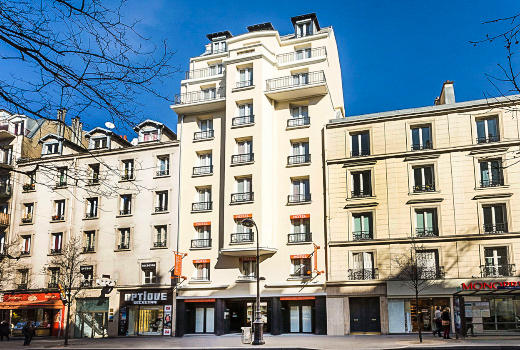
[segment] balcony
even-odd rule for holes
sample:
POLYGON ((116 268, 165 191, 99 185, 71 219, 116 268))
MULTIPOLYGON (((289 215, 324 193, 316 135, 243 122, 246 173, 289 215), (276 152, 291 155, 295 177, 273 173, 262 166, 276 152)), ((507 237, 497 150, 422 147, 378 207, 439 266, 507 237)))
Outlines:
POLYGON ((289 204, 306 203, 311 201, 311 194, 291 194, 293 195, 288 195, 288 202, 289 204))
POLYGON ((163 176, 168 176, 169 174, 169 170, 157 170, 156 172, 156 176, 158 177, 163 176))
POLYGON ((310 125, 310 117, 300 117, 296 118, 291 118, 287 120, 287 128, 294 128, 306 126, 310 125))
POLYGON ((211 165, 207 165, 209 166, 203 166, 193 167, 193 176, 211 175, 213 172, 213 166, 211 165))
POLYGON ((370 154, 370 149, 363 149, 359 150, 351 151, 350 156, 352 157, 356 157, 369 156, 370 154))
POLYGON ((35 184, 33 183, 31 184, 24 184, 22 187, 23 191, 25 192, 34 191, 35 189, 35 184))
POLYGON ((134 174, 132 173, 126 173, 121 175, 121 181, 129 181, 134 179, 134 174))
POLYGON ((266 90, 265 92, 266 96, 274 100, 281 101, 297 98, 303 98, 322 95, 326 95, 328 91, 324 73, 323 71, 317 71, 299 75, 280 77, 281 78, 268 79, 266 82, 266 90))
POLYGON ((50 254, 60 254, 62 253, 62 249, 60 248, 55 248, 50 250, 50 254))
POLYGON ((85 218, 88 219, 97 218, 98 215, 96 214, 98 213, 88 212, 85 214, 85 218))
POLYGON ((212 240, 210 239, 192 239, 191 242, 191 248, 210 248, 211 246, 212 240))
POLYGON ((427 142, 424 144, 413 144, 411 148, 412 151, 423 150, 432 149, 433 147, 432 143, 431 142, 427 142))
POLYGON ((423 185, 414 185, 413 188, 413 192, 416 193, 431 192, 435 192, 435 184, 427 184, 423 185))
POLYGON ((247 154, 243 154, 233 155, 231 157, 231 164, 239 164, 250 163, 254 161, 254 153, 245 153, 247 154))
POLYGON ((236 88, 238 89, 246 87, 253 86, 253 80, 249 80, 245 81, 240 81, 236 83, 236 88))
POLYGON ((352 234, 353 240, 356 241, 371 240, 373 239, 373 235, 371 231, 354 231, 352 234))
POLYGON ((497 223, 495 224, 485 224, 483 225, 484 233, 489 234, 494 234, 507 233, 508 231, 507 223, 497 223))
POLYGON ((216 67, 210 67, 206 68, 187 71, 185 73, 185 78, 186 80, 195 79, 201 79, 206 78, 215 77, 219 76, 224 73, 225 70, 223 66, 220 70, 216 67))
POLYGON ((438 230, 433 228, 416 228, 415 233, 416 233, 416 237, 437 237, 438 235, 438 230))
POLYGON ((481 273, 481 277, 483 278, 496 277, 510 277, 514 276, 516 271, 515 266, 515 264, 505 264, 501 265, 481 265, 480 267, 481 273))
POLYGON ((212 209, 212 203, 211 201, 209 202, 198 202, 192 203, 192 212, 209 211, 213 210, 212 209))
POLYGON ((58 289, 58 283, 56 282, 52 282, 48 283, 48 289, 58 289))
POLYGON ((311 155, 309 154, 305 154, 303 155, 296 155, 288 156, 287 164, 290 165, 306 164, 311 162, 311 155))
POLYGON ((241 244, 250 243, 254 242, 254 236, 253 232, 247 232, 245 233, 232 233, 231 235, 231 239, 230 243, 233 244, 241 244))
POLYGON ((351 198, 361 198, 372 197, 372 193, 371 190, 364 191, 359 189, 357 190, 355 190, 351 191, 351 198))
POLYGON ((196 91, 185 93, 175 95, 174 104, 171 106, 174 111, 179 114, 203 112, 207 112, 224 108, 225 106, 225 88, 221 88, 209 92, 207 91, 196 91))
POLYGON ((157 242, 153 242, 154 249, 155 248, 165 248, 167 246, 167 242, 165 241, 155 241, 157 242))
POLYGON ((254 200, 254 192, 245 192, 241 193, 235 193, 231 194, 231 203, 235 203, 250 202, 254 200))
POLYGON ((485 136, 477 137, 476 140, 478 144, 489 143, 497 142, 501 140, 500 139, 498 135, 488 135, 487 137, 485 136))
POLYGON ((501 177, 497 179, 480 180, 480 186, 481 188, 496 187, 503 186, 504 184, 504 179, 501 177))
POLYGON ((443 279, 445 274, 444 272, 444 268, 443 266, 431 267, 419 267, 418 265, 418 278, 421 280, 428 280, 443 279))
POLYGON ((193 139, 194 141, 209 140, 214 138, 214 130, 206 130, 204 131, 195 132, 194 134, 194 138, 193 139))
POLYGON ((155 213, 160 213, 167 212, 167 210, 168 210, 166 206, 158 206, 153 209, 155 209, 155 213))
POLYGON ((366 269, 349 269, 348 272, 348 279, 351 280, 371 280, 378 279, 378 269, 376 268, 368 268, 366 269))
POLYGON ((306 233, 292 233, 288 234, 288 244, 305 243, 312 242, 312 233, 308 232, 306 233))
POLYGON ((10 219, 10 215, 6 213, 0 213, 0 226, 8 226, 9 224, 10 219))
POLYGON ((120 250, 127 250, 131 249, 129 247, 129 243, 120 243, 119 245, 118 243, 117 249, 120 250))
POLYGON ((30 251, 26 250, 24 250, 20 252, 20 255, 23 256, 28 256, 30 255, 30 251))
POLYGON ((326 58, 326 47, 318 47, 308 50, 299 50, 299 51, 276 55, 277 63, 279 65, 284 65, 292 63, 296 63, 303 60, 320 57, 326 58))
POLYGON ((64 221, 64 215, 62 214, 56 214, 58 215, 54 215, 51 217, 51 221, 64 221))
POLYGON ((246 116, 234 117, 232 120, 232 126, 234 127, 245 126, 249 125, 254 124, 254 115, 249 115, 251 116, 246 116))
POLYGON ((119 215, 131 215, 131 209, 127 208, 126 209, 122 209, 119 211, 119 215))
POLYGON ((83 253, 90 253, 95 252, 95 248, 92 246, 85 246, 87 247, 83 247, 83 253))

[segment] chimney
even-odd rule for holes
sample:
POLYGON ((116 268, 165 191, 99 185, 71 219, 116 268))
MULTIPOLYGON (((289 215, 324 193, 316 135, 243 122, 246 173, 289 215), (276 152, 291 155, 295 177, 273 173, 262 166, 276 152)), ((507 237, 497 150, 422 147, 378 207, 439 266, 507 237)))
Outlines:
POLYGON ((446 80, 444 83, 439 97, 435 99, 435 105, 452 104, 456 102, 455 99, 454 85, 453 81, 446 80))
POLYGON ((65 121, 67 110, 64 108, 60 108, 62 109, 58 109, 57 118, 58 123, 57 124, 57 134, 58 136, 63 137, 64 135, 65 125, 65 121))
POLYGON ((82 135, 82 127, 83 123, 81 122, 79 117, 74 117, 76 118, 72 118, 72 132, 73 134, 71 138, 72 139, 71 141, 79 145, 81 145, 82 135))

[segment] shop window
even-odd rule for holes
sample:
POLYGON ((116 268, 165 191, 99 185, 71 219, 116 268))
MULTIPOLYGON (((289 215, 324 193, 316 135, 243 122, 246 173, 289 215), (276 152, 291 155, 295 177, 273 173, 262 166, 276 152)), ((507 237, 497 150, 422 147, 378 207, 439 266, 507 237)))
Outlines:
POLYGON ((134 179, 134 161, 133 159, 129 159, 127 160, 123 160, 122 163, 122 169, 121 180, 130 180, 134 179))
POLYGON ((368 197, 372 196, 371 170, 365 170, 363 171, 357 171, 351 172, 351 198, 359 198, 368 197))
POLYGON ((59 267, 52 267, 50 268, 49 269, 49 279, 48 288, 58 288, 58 286, 60 282, 60 271, 59 267))
POLYGON ((155 198, 156 203, 155 210, 156 213, 161 212, 166 212, 168 209, 168 191, 156 191, 155 194, 156 200, 155 198))
POLYGON ((433 145, 432 144, 432 140, 431 125, 426 125, 424 126, 413 126, 411 129, 412 146, 411 149, 416 150, 431 149, 433 145))
POLYGON ((93 266, 91 265, 83 265, 81 266, 80 267, 80 271, 82 276, 81 285, 85 287, 91 287, 93 283, 93 266))
POLYGON ((120 195, 120 215, 129 215, 133 212, 131 212, 132 208, 132 195, 130 194, 123 194, 125 195, 120 195))
POLYGON ((351 157, 365 156, 370 155, 370 142, 369 131, 365 131, 363 132, 355 133, 351 135, 351 157))
POLYGON ((498 117, 490 117, 488 118, 484 118, 476 120, 477 136, 477 143, 485 143, 496 142, 500 140, 498 129, 498 117))
POLYGON ((54 203, 54 214, 51 219, 53 220, 51 221, 59 221, 64 220, 65 210, 65 200, 55 200, 54 203))
POLYGON ((509 263, 508 255, 508 251, 507 247, 503 246, 501 247, 488 247, 484 248, 484 253, 485 265, 481 267, 481 273, 483 278, 492 277, 505 277, 514 276, 515 270, 513 265, 509 263))
POLYGON ((311 271, 312 273, 311 265, 311 261, 310 257, 292 257, 291 260, 291 277, 307 278, 311 277, 311 271))
POLYGON ((487 205, 483 206, 483 210, 484 228, 483 226, 484 233, 492 234, 499 233, 504 233, 508 232, 506 208, 505 204, 494 204, 492 205, 487 205))
POLYGON ((85 217, 88 218, 96 218, 98 215, 98 197, 94 197, 92 198, 87 198, 86 209, 86 213, 85 217))
POLYGON ((154 227, 154 241, 153 245, 157 248, 162 247, 166 247, 167 245, 167 225, 158 225, 154 227))
POLYGON ((156 284, 158 283, 158 279, 156 267, 156 263, 154 262, 150 262, 146 263, 142 263, 141 266, 142 271, 143 275, 143 284, 156 284))
POLYGON ((505 185, 504 184, 502 161, 501 159, 492 159, 488 160, 483 160, 479 161, 480 175, 480 187, 484 188, 487 187, 493 187, 505 185))
POLYGON ((415 212, 416 226, 415 231, 417 237, 429 237, 438 236, 437 211, 434 207, 430 209, 416 209, 415 212))
POLYGON ((209 262, 196 262, 194 263, 195 269, 193 279, 193 280, 198 281, 209 281, 210 279, 210 271, 209 262))
POLYGON ((94 231, 85 231, 84 234, 85 245, 84 248, 84 252, 94 252, 95 250, 95 238, 96 232, 94 231))
POLYGON ((62 251, 62 247, 63 241, 62 243, 63 237, 63 233, 61 232, 57 232, 59 233, 52 233, 51 236, 51 254, 60 254, 62 251))
POLYGON ((413 190, 414 193, 427 192, 431 192, 435 191, 434 173, 434 169, 433 165, 426 165, 422 166, 418 166, 413 168, 414 183, 413 190))
POLYGON ((290 327, 290 333, 311 333, 313 329, 312 324, 312 305, 289 305, 290 327))
POLYGON ((30 255, 31 251, 32 236, 30 235, 23 235, 22 237, 21 235, 22 242, 22 246, 21 255, 30 255))
POLYGON ((121 250, 126 250, 130 249, 130 228, 121 228, 119 229, 118 230, 118 249, 121 250))
POLYGON ((22 220, 21 218, 22 223, 32 223, 33 217, 34 207, 34 203, 24 203, 23 209, 22 220))
POLYGON ((195 307, 195 333, 214 333, 214 307, 195 307))
POLYGON ((373 221, 371 211, 366 213, 356 213, 352 214, 353 225, 352 238, 354 240, 369 240, 373 239, 373 221))
POLYGON ((169 175, 169 170, 170 160, 168 155, 164 155, 166 156, 158 156, 157 159, 157 171, 156 176, 165 176, 169 175))
POLYGON ((357 252, 352 254, 352 268, 348 272, 350 280, 369 280, 377 278, 377 271, 374 267, 374 254, 371 252, 357 252))

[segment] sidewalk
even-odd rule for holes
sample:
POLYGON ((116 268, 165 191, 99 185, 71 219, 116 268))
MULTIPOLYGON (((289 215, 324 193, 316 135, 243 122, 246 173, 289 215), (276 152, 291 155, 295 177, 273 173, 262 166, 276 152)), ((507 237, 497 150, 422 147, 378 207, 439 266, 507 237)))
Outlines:
MULTIPOLYGON (((241 344, 241 337, 237 335, 214 336, 210 335, 189 335, 181 338, 161 337, 129 337, 98 339, 71 339, 68 348, 77 349, 211 349, 228 349, 245 348, 268 349, 351 349, 355 350, 366 349, 412 349, 416 348, 427 349, 435 348, 464 349, 468 348, 495 349, 520 349, 520 336, 505 336, 499 337, 483 336, 462 340, 433 338, 430 333, 424 336, 424 341, 421 345, 417 339, 417 335, 363 335, 341 336, 293 335, 265 336, 265 346, 254 346, 241 344)), ((30 347, 23 347, 23 340, 18 338, 7 342, 0 342, 0 349, 63 349, 63 340, 35 338, 30 347)))

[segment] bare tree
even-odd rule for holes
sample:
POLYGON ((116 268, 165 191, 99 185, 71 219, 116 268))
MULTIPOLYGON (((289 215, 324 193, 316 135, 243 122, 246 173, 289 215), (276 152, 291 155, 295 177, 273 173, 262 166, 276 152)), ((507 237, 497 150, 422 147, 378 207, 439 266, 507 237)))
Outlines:
POLYGON ((4 290, 10 286, 14 285, 16 280, 18 268, 20 267, 18 263, 20 256, 20 242, 19 237, 9 240, 5 232, 1 234, 3 234, 3 242, 0 246, 0 289, 4 290))
POLYGON ((73 235, 63 247, 61 254, 53 256, 50 260, 47 266, 44 267, 44 273, 49 273, 49 270, 55 270, 51 283, 51 287, 56 287, 60 288, 60 292, 64 295, 66 306, 66 322, 64 340, 64 345, 68 345, 70 324, 70 308, 72 304, 83 290, 90 286, 91 281, 85 280, 81 268, 89 263, 83 253, 82 239, 73 235))
POLYGON ((167 47, 166 42, 156 45, 137 31, 137 22, 128 23, 123 13, 126 1, 122 0, 114 6, 114 2, 98 0, 20 0, 16 1, 0 0, 0 60, 11 62, 12 75, 0 77, 0 101, 4 102, 7 109, 38 118, 48 119, 58 108, 66 108, 74 115, 102 113, 116 121, 132 125, 137 112, 138 97, 144 94, 170 100, 160 92, 159 85, 179 69, 171 64, 174 52, 167 47))

